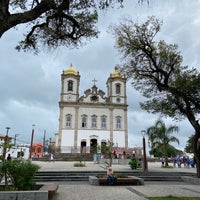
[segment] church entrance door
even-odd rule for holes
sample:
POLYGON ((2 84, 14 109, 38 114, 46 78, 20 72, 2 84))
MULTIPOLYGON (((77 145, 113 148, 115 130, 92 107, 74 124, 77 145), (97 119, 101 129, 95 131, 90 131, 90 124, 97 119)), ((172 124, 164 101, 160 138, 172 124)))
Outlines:
POLYGON ((86 153, 86 141, 81 141, 81 153, 86 153))
POLYGON ((90 153, 96 154, 97 152, 97 139, 91 139, 90 142, 90 153))

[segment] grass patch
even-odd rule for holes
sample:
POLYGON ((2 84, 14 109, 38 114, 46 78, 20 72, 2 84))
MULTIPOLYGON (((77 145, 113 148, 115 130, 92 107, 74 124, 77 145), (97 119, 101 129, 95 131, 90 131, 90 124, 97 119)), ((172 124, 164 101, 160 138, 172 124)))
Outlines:
POLYGON ((163 168, 173 168, 175 167, 168 165, 170 166, 160 166, 163 168))
POLYGON ((169 195, 171 196, 161 197, 148 197, 149 200, 200 200, 200 197, 179 197, 173 196, 169 195))
POLYGON ((86 166, 85 163, 80 162, 78 163, 74 163, 74 167, 85 167, 86 166))

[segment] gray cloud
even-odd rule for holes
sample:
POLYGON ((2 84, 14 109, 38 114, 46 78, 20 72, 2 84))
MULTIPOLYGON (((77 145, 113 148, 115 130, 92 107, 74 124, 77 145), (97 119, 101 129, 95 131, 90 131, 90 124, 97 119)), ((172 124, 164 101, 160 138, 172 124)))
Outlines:
MULTIPOLYGON (((58 132, 58 126, 59 110, 58 103, 60 96, 60 91, 61 85, 60 77, 62 70, 68 68, 71 63, 81 74, 80 97, 86 89, 91 88, 92 84, 92 79, 97 79, 97 87, 102 90, 106 91, 106 82, 109 75, 114 69, 115 65, 120 62, 120 56, 114 48, 114 40, 108 29, 109 25, 118 23, 119 19, 125 16, 129 16, 138 21, 142 21, 146 20, 147 16, 154 15, 164 21, 162 29, 157 38, 166 40, 166 42, 178 44, 184 59, 184 65, 195 67, 199 66, 200 42, 198 39, 200 32, 199 0, 189 1, 185 0, 181 1, 173 1, 175 0, 164 1, 152 0, 149 7, 145 4, 140 6, 135 2, 130 1, 125 3, 125 8, 106 11, 102 11, 99 19, 98 26, 101 32, 98 39, 92 39, 88 44, 77 49, 71 49, 63 47, 51 52, 43 51, 37 56, 30 53, 17 52, 14 48, 22 37, 26 30, 25 25, 20 25, 17 29, 9 30, 0 40, 0 92, 1 96, 0 101, 0 133, 5 133, 5 126, 11 126, 10 135, 19 134, 18 141, 30 142, 32 124, 36 124, 35 131, 35 140, 42 140, 44 131, 47 130, 47 137, 54 137, 54 133, 58 132)), ((129 146, 142 146, 142 141, 141 130, 145 129, 154 124, 160 115, 153 115, 141 110, 139 106, 139 102, 145 100, 140 94, 132 88, 130 82, 127 82, 127 88, 128 104, 129 146)), ((180 141, 180 145, 176 145, 178 148, 183 149, 188 138, 193 132, 191 125, 185 120, 181 122, 177 122, 165 118, 166 125, 176 124, 180 127, 180 131, 177 135, 180 141)))

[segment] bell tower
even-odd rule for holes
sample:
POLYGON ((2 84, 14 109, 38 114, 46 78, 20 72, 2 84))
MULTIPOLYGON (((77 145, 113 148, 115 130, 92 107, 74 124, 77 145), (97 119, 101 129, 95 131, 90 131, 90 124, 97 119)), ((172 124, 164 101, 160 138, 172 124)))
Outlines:
POLYGON ((78 71, 74 69, 72 65, 70 65, 70 66, 67 70, 63 70, 63 72, 61 75, 61 90, 59 106, 60 110, 59 125, 59 131, 57 139, 57 145, 61 147, 63 142, 64 142, 62 138, 63 136, 62 130, 66 128, 66 125, 70 125, 70 128, 72 128, 71 125, 71 119, 72 115, 68 113, 67 117, 66 114, 66 109, 65 109, 67 105, 72 105, 77 102, 78 102, 79 96, 79 90, 80 76, 78 71))
POLYGON ((64 70, 61 76, 61 96, 60 101, 63 102, 76 102, 78 100, 79 96, 79 90, 80 76, 78 71, 74 69, 72 65, 70 65, 70 67, 66 70, 64 70))
POLYGON ((126 79, 118 70, 116 66, 114 72, 110 74, 110 76, 107 81, 107 85, 108 97, 110 103, 123 104, 127 104, 126 87, 126 79))

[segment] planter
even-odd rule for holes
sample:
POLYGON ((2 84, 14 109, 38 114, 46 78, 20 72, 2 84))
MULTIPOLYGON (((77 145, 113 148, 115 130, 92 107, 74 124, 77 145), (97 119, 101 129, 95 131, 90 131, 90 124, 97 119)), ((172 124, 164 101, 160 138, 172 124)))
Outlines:
POLYGON ((0 200, 4 200, 13 199, 22 200, 26 199, 33 200, 48 200, 49 197, 51 197, 56 194, 57 188, 58 190, 58 185, 56 184, 45 184, 38 188, 38 190, 20 191, 1 191, 0 194, 0 200))
POLYGON ((48 200, 48 191, 46 190, 47 191, 43 191, 37 190, 39 191, 4 191, 0 192, 0 200, 4 200, 13 199, 22 200, 26 199, 33 200, 48 200))
MULTIPOLYGON (((144 185, 144 180, 141 178, 133 176, 129 176, 126 178, 117 178, 117 180, 115 184, 113 185, 144 185)), ((92 185, 108 185, 107 180, 107 178, 99 178, 95 176, 89 176, 89 183, 92 185)))

